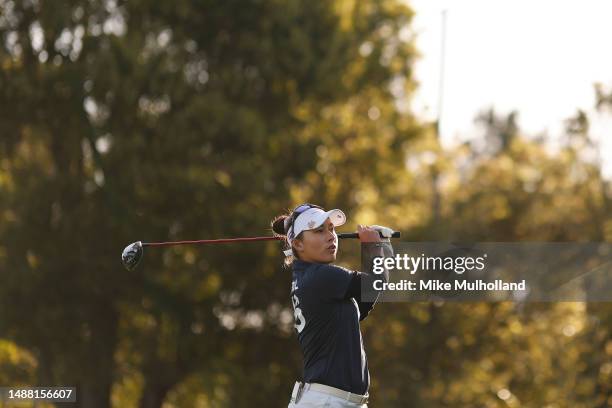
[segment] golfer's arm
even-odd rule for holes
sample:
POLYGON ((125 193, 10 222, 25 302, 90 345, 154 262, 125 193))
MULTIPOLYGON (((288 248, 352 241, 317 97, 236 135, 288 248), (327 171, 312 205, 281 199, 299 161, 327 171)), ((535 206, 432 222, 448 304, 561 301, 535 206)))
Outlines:
POLYGON ((346 292, 345 299, 355 298, 357 301, 361 302, 362 280, 365 280, 363 287, 373 292, 373 282, 381 279, 388 283, 389 279, 389 271, 385 268, 382 273, 378 274, 373 272, 374 262, 374 258, 381 257, 393 257, 393 248, 389 242, 380 242, 364 245, 361 255, 363 268, 363 272, 355 274, 346 292))
POLYGON ((363 273, 370 275, 376 279, 382 279, 386 282, 389 282, 389 271, 383 267, 382 273, 378 274, 374 273, 374 259, 378 257, 393 257, 394 255, 393 247, 389 241, 382 241, 384 242, 370 243, 362 246, 362 264, 364 267, 363 273))

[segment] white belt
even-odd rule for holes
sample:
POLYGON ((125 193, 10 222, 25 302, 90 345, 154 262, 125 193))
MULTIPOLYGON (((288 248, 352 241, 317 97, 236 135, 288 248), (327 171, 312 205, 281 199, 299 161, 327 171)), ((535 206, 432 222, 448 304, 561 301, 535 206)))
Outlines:
POLYGON ((334 396, 353 403, 364 404, 368 402, 369 394, 367 393, 364 395, 353 393, 322 384, 314 383, 304 383, 297 381, 294 387, 291 400, 296 403, 298 402, 303 392, 309 390, 309 389, 315 391, 334 396))

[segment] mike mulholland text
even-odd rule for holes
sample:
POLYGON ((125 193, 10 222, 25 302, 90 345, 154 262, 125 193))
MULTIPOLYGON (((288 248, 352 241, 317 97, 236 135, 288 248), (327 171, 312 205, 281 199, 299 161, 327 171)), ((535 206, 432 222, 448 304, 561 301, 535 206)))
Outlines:
POLYGON ((522 291, 526 290, 526 285, 525 280, 518 282, 505 282, 499 279, 492 282, 488 282, 481 280, 470 281, 464 280, 455 280, 453 285, 451 282, 443 282, 439 280, 419 280, 419 283, 403 279, 398 282, 385 282, 382 280, 375 280, 373 283, 373 289, 379 291, 383 290, 406 291, 425 290, 434 291, 457 290, 480 291, 522 291))

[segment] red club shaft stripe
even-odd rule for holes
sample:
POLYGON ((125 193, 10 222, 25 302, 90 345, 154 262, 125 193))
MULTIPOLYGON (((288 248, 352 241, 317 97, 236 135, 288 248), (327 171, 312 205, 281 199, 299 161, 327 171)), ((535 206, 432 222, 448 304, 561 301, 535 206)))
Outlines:
POLYGON ((265 237, 250 237, 236 238, 216 239, 202 240, 180 241, 161 242, 149 243, 142 243, 143 246, 163 246, 174 245, 197 244, 204 244, 227 243, 234 242, 257 241, 280 240, 285 239, 282 237, 273 237, 267 236, 265 237))

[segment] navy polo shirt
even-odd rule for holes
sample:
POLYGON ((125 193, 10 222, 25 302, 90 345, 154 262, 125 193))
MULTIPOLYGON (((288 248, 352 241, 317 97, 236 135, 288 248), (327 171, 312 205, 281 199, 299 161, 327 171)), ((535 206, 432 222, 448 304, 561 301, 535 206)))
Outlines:
POLYGON ((372 308, 374 303, 359 302, 355 297, 348 297, 348 289, 365 274, 329 264, 308 263, 297 259, 293 263, 293 276, 291 294, 295 318, 295 327, 304 359, 303 381, 323 384, 358 394, 364 394, 368 391, 370 380, 367 361, 360 329, 360 320, 364 319, 372 308))

